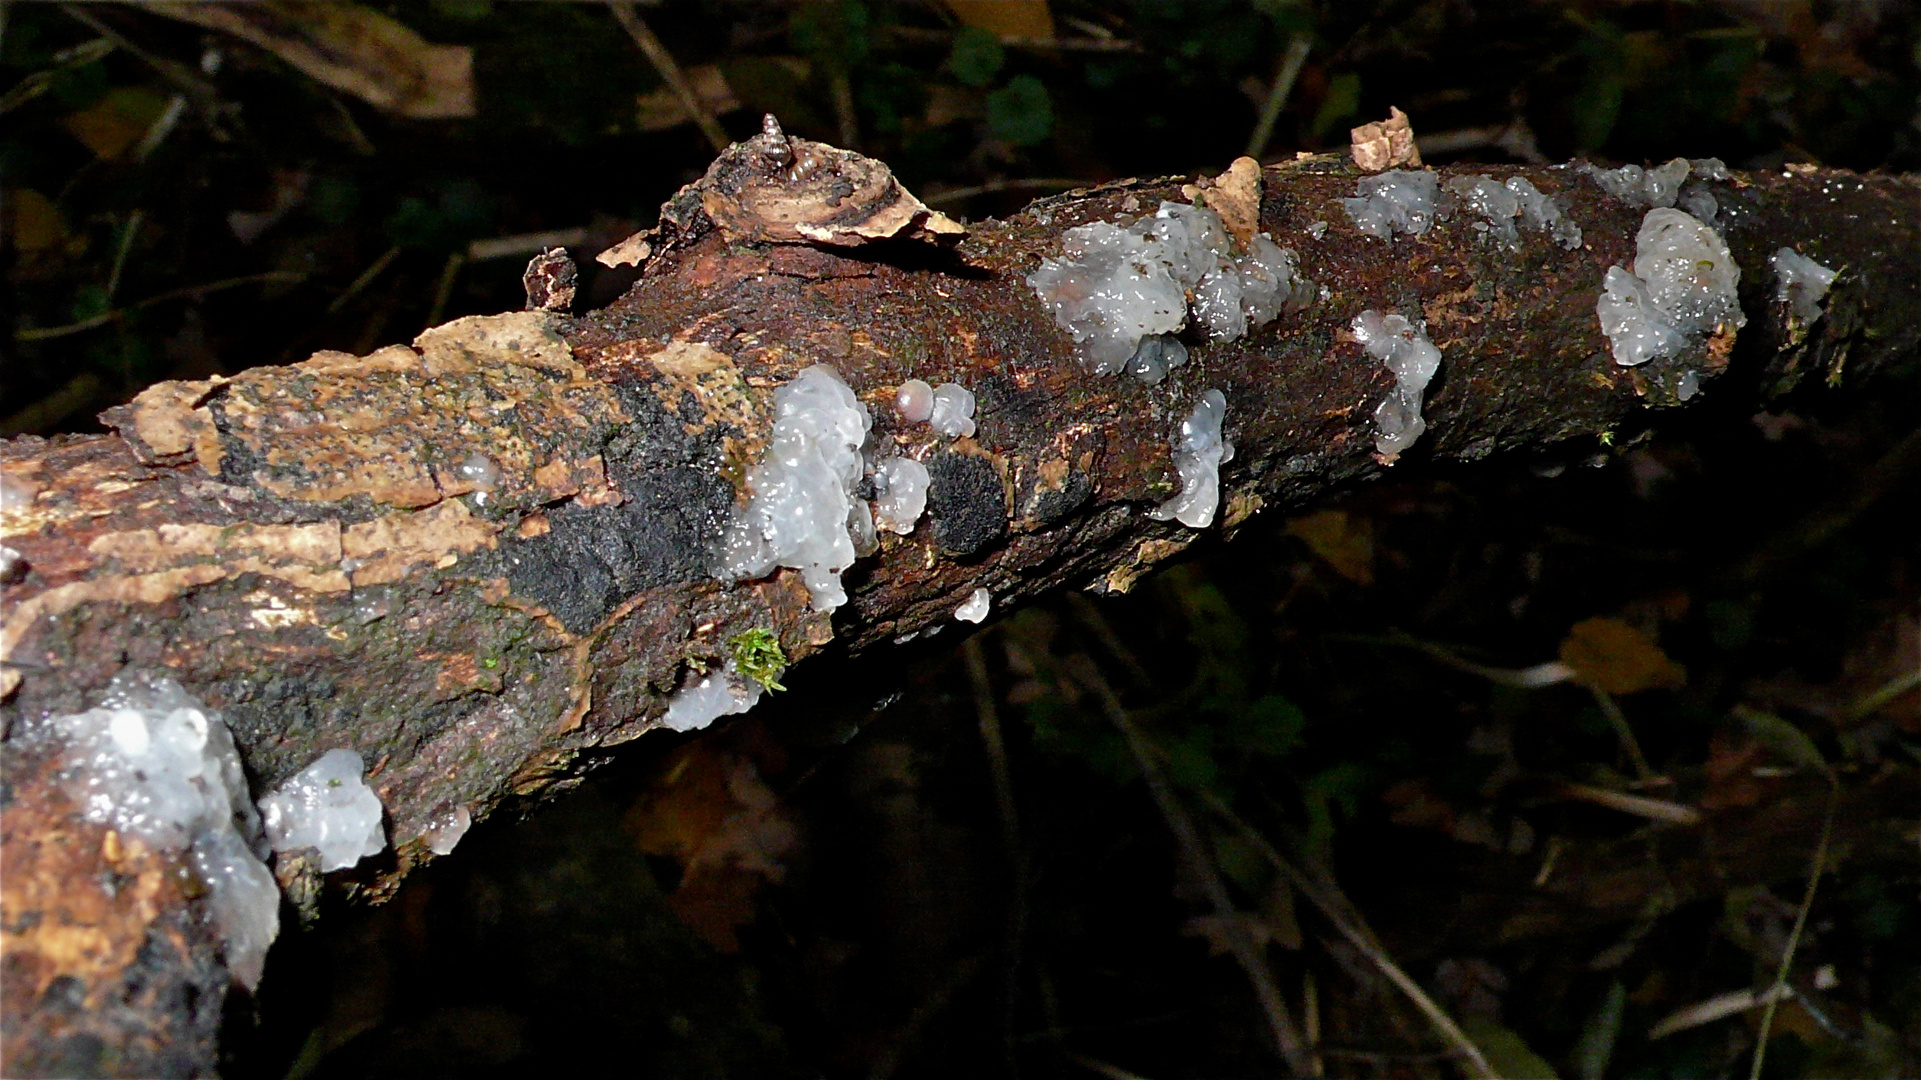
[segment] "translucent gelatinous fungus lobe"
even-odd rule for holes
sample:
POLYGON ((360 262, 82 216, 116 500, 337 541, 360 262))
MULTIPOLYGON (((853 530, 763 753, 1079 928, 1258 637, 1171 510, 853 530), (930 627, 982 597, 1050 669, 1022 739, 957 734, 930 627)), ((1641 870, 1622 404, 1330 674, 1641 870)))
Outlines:
POLYGON ((1777 277, 1776 301, 1787 303, 1790 313, 1804 326, 1813 323, 1821 314, 1822 302, 1839 273, 1789 247, 1781 247, 1770 258, 1777 277))
POLYGON ((976 425, 973 417, 976 404, 975 396, 968 390, 955 383, 945 383, 933 390, 933 402, 928 424, 935 432, 952 437, 972 437, 976 432, 976 425))
POLYGON ((260 802, 265 833, 274 850, 284 852, 313 847, 318 853, 322 872, 350 867, 385 848, 386 840, 381 824, 383 810, 378 796, 363 782, 364 763, 358 753, 348 749, 334 749, 325 753, 260 802))
POLYGON ((876 464, 873 476, 875 495, 872 504, 876 526, 903 536, 911 533, 925 510, 930 479, 928 471, 921 462, 907 457, 890 457, 876 464))
POLYGON ((1163 201, 1156 214, 1123 227, 1100 221, 1067 230, 1062 236, 1062 259, 1044 258, 1041 267, 1024 280, 1074 339, 1081 366, 1098 375, 1128 372, 1147 383, 1157 382, 1187 357, 1185 345, 1174 351, 1167 342, 1191 325, 1217 341, 1232 341, 1307 303, 1312 291, 1296 274, 1296 255, 1260 233, 1252 236, 1237 254, 1219 214, 1207 208, 1163 201))
POLYGON ((806 369, 774 393, 775 422, 764 458, 748 471, 746 486, 753 496, 745 506, 737 506, 715 556, 714 575, 728 581, 763 577, 782 566, 800 570, 810 591, 815 611, 831 611, 847 600, 839 578, 864 546, 871 548, 873 523, 868 504, 854 494, 866 472, 862 448, 871 426, 870 414, 832 367, 819 364, 806 369))
POLYGON ((1368 309, 1353 319, 1350 328, 1368 356, 1381 360, 1397 380, 1395 390, 1375 408, 1374 419, 1377 431, 1376 448, 1382 455, 1396 455, 1411 447, 1427 427, 1421 413, 1424 391, 1440 367, 1441 353, 1407 317, 1368 309))
POLYGON ((1612 357, 1619 366, 1635 366, 1656 359, 1675 356, 1710 333, 1746 325, 1736 293, 1741 271, 1716 230, 1683 211, 1660 206, 1647 212, 1636 238, 1636 254, 1632 272, 1617 265, 1607 271, 1596 309, 1600 327, 1610 341, 1612 357))
POLYGON ((954 618, 960 621, 978 624, 986 618, 991 609, 991 593, 984 587, 977 587, 963 603, 955 611, 954 618))
POLYGON ((138 837, 160 850, 186 852, 205 893, 205 903, 233 980, 251 989, 259 982, 268 948, 277 934, 280 891, 262 859, 260 823, 231 734, 220 713, 212 711, 172 679, 124 673, 115 677, 99 707, 81 713, 49 717, 48 729, 65 743, 66 784, 88 821, 109 826, 125 837, 138 837))
POLYGON ((497 487, 500 479, 500 469, 493 459, 484 454, 476 452, 470 455, 457 465, 454 471, 457 478, 471 484, 477 490, 485 492, 492 491, 497 487))
POLYGON ((895 411, 908 423, 924 423, 932 416, 934 408, 934 389, 922 379, 908 379, 897 388, 894 400, 895 411))
POLYGON ((1344 209, 1357 230, 1383 241, 1391 241, 1396 232, 1420 236, 1432 226, 1438 210, 1439 182, 1437 174, 1424 170, 1392 170, 1357 180, 1355 197, 1342 199, 1344 209))
POLYGON ((1219 504, 1219 466, 1232 459, 1233 447, 1222 438, 1222 430, 1226 409, 1225 395, 1219 389, 1208 389, 1203 393, 1174 438, 1172 459, 1181 483, 1180 493, 1147 512, 1155 520, 1177 520, 1191 528, 1204 528, 1211 524, 1219 504))

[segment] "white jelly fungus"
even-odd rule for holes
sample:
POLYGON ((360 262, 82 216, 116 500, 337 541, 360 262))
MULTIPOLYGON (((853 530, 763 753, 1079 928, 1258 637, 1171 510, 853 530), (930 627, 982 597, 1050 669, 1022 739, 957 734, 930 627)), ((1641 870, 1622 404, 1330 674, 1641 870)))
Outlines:
POLYGON ((1596 309, 1601 329, 1609 339, 1615 363, 1630 367, 1676 354, 1716 328, 1745 326, 1736 291, 1740 273, 1724 241, 1715 230, 1683 211, 1658 207, 1647 212, 1635 239, 1637 249, 1632 272, 1617 265, 1609 268, 1596 309))
POLYGON ((466 806, 459 806, 444 814, 437 816, 425 834, 429 848, 434 854, 444 856, 453 851, 472 825, 472 813, 466 806))
POLYGON ((1583 240, 1580 228, 1563 214, 1560 204, 1552 197, 1541 192, 1525 177, 1515 176, 1508 179, 1504 185, 1516 196, 1522 218, 1530 228, 1546 232, 1555 243, 1568 250, 1579 248, 1583 240))
POLYGON ((1577 169, 1614 197, 1633 206, 1651 208, 1675 208, 1689 176, 1706 181, 1726 181, 1731 177, 1723 162, 1716 158, 1696 159, 1675 158, 1654 169, 1646 169, 1639 165, 1629 164, 1616 169, 1603 169, 1586 162, 1580 163, 1577 169))
POLYGON ((683 686, 670 701, 662 720, 664 726, 677 731, 688 731, 706 727, 720 716, 744 713, 754 706, 763 695, 763 687, 759 682, 739 672, 735 660, 729 659, 720 670, 706 673, 683 686))
POLYGON ((931 417, 935 406, 934 389, 926 381, 919 379, 908 379, 897 388, 894 400, 895 411, 908 423, 924 423, 931 417))
POLYGON ((234 981, 250 989, 258 984, 267 950, 278 932, 279 888, 261 858, 260 825, 232 737, 221 715, 202 704, 171 678, 122 674, 114 679, 100 706, 83 713, 50 717, 49 729, 65 743, 66 785, 87 819, 166 851, 185 851, 205 891, 206 907, 234 981))
POLYGON ((1770 258, 1777 277, 1776 300, 1788 303, 1790 312, 1804 325, 1812 324, 1820 315, 1822 302, 1839 273, 1789 247, 1781 247, 1770 258))
POLYGON ((489 457, 476 451, 456 466, 455 473, 458 478, 471 484, 475 489, 485 492, 494 490, 497 486, 500 478, 499 466, 489 457))
POLYGON ((1171 366, 1164 343, 1158 356, 1140 354, 1144 339, 1177 334, 1192 324, 1215 340, 1230 341, 1272 321, 1284 310, 1304 303, 1309 289, 1296 277, 1295 254, 1262 235, 1253 237, 1245 252, 1235 255, 1218 212, 1202 207, 1163 201, 1156 214, 1123 227, 1098 221, 1062 233, 1063 259, 1043 259, 1041 267, 1025 279, 1075 341, 1082 365, 1097 375, 1130 371, 1146 382, 1158 381, 1171 366))
POLYGON ((1427 427, 1420 411, 1425 389, 1440 367, 1442 355, 1423 332, 1401 314, 1387 315, 1368 309, 1351 320, 1350 328, 1369 356, 1380 360, 1396 378, 1395 390, 1375 408, 1374 417, 1377 432, 1376 449, 1383 455, 1396 455, 1411 447, 1427 427))
POLYGON ((1203 393, 1172 442, 1173 459, 1181 484, 1180 492, 1147 513, 1154 520, 1178 520, 1189 527, 1203 528, 1211 524, 1219 503, 1219 466, 1232 458, 1234 448, 1221 437, 1226 407, 1225 395, 1219 389, 1208 389, 1203 393))
POLYGON ((763 577, 781 565, 801 571, 816 611, 832 611, 847 600, 839 579, 862 549, 871 550, 875 541, 873 520, 866 502, 854 495, 866 469, 861 449, 872 422, 866 409, 832 367, 819 364, 806 369, 774 393, 775 421, 765 456, 747 472, 748 504, 736 507, 715 556, 714 575, 728 581, 763 577))
POLYGON ((357 751, 337 748, 326 752, 258 803, 266 835, 275 852, 315 848, 323 872, 351 867, 365 857, 379 853, 386 846, 380 798, 363 782, 364 763, 357 751))
POLYGON ((991 611, 991 593, 984 587, 977 587, 963 603, 955 611, 954 618, 960 621, 977 624, 983 621, 991 611))
POLYGON ((1357 183, 1355 197, 1342 199, 1343 207, 1356 228, 1364 234, 1390 242, 1395 232, 1418 235, 1426 232, 1436 218, 1439 183, 1436 173, 1424 170, 1391 170, 1362 178, 1357 183))
POLYGON ((1553 241, 1569 250, 1579 247, 1582 240, 1580 228, 1563 216, 1557 201, 1543 193, 1524 177, 1511 177, 1504 183, 1484 175, 1460 175, 1449 179, 1446 186, 1468 209, 1486 219, 1473 225, 1505 246, 1516 249, 1519 245, 1517 219, 1533 230, 1546 232, 1553 241))
POLYGON ((1182 365, 1188 360, 1189 354, 1185 344, 1172 334, 1146 336, 1141 339, 1127 365, 1126 371, 1142 382, 1150 385, 1159 384, 1171 369, 1182 365))
POLYGON ((972 437, 977 431, 974 417, 976 402, 974 394, 958 384, 949 382, 934 388, 931 414, 927 421, 930 427, 938 433, 952 437, 972 437))
POLYGON ((925 510, 931 475, 921 462, 904 456, 884 459, 876 465, 872 478, 875 494, 872 504, 874 520, 877 527, 902 535, 910 534, 925 510))

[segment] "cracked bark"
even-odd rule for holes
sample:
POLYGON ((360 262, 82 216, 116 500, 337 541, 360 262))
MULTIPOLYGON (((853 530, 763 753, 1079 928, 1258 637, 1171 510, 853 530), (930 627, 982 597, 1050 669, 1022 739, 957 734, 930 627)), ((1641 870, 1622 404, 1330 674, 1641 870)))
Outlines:
MULTIPOLYGON (((861 651, 946 619, 980 585, 1003 607, 1065 585, 1120 590, 1206 533, 1142 514, 1174 491, 1168 440, 1202 389, 1223 389, 1236 457, 1223 471, 1223 532, 1259 511, 1290 512, 1391 468, 1373 453, 1372 409, 1393 383, 1345 329, 1362 308, 1420 314, 1445 361, 1427 399, 1428 432, 1408 458, 1432 465, 1632 431, 1677 402, 1682 373, 1753 395, 1808 377, 1854 381, 1915 352, 1921 321, 1921 189, 1914 179, 1798 167, 1714 184, 1749 323, 1739 334, 1633 370, 1613 365, 1593 309, 1605 269, 1630 262, 1641 214, 1566 169, 1473 168, 1499 178, 1522 174, 1560 201, 1587 241, 1571 252, 1526 229, 1518 254, 1479 241, 1467 213, 1389 244, 1357 234, 1340 208, 1357 175, 1344 161, 1314 157, 1267 169, 1258 222, 1323 290, 1312 305, 1235 342, 1206 344, 1159 386, 1088 375, 1022 279, 1068 228, 1185 200, 1182 179, 1124 181, 1037 202, 1008 221, 975 224, 962 239, 865 172, 825 219, 730 189, 725 158, 664 208, 661 230, 625 250, 646 261, 641 281, 609 308, 575 316, 539 311, 458 321, 362 359, 336 354, 196 384, 163 384, 107 416, 118 433, 0 443, 7 490, 3 541, 25 560, 0 616, 5 762, 0 1020, 9 1071, 154 1075, 212 1071, 227 977, 179 854, 123 842, 83 819, 59 782, 57 751, 17 736, 33 717, 88 708, 123 667, 163 668, 228 718, 258 795, 334 746, 358 749, 387 808, 390 850, 330 878, 349 893, 379 901, 430 855, 425 834, 449 815, 567 788, 578 756, 646 733, 692 665, 719 663, 736 633, 767 627, 794 661, 829 647, 861 651), (706 555, 767 432, 770 390, 810 363, 833 363, 875 414, 876 439, 922 458, 934 480, 927 519, 846 573, 850 602, 831 617, 812 612, 796 572, 730 585, 709 579, 706 555), (908 377, 967 384, 979 396, 978 435, 956 442, 900 422, 886 404, 908 377), (1776 300, 1767 254, 1786 244, 1843 271, 1818 323, 1799 327, 1776 300)), ((799 188, 860 165, 822 150, 762 164, 799 188)), ((277 869, 290 898, 312 898, 319 882, 295 859, 277 869)))

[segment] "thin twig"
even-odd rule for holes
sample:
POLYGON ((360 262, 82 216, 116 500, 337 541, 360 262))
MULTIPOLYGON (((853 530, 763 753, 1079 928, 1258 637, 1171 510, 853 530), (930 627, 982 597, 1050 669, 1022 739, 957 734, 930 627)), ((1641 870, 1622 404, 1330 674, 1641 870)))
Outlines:
POLYGON ((471 241, 467 250, 467 258, 472 261, 482 261, 498 258, 523 255, 534 255, 556 247, 574 247, 585 243, 588 237, 588 228, 580 227, 504 236, 471 241))
POLYGON ((1748 1080, 1759 1080, 1774 1017, 1779 1001, 1793 992, 1788 983, 1793 960, 1815 897, 1819 880, 1824 870, 1840 795, 1839 780, 1830 767, 1826 772, 1830 787, 1822 828, 1813 857, 1808 882, 1773 983, 1767 992, 1748 1080))
POLYGON ((1307 897, 1349 942, 1369 960, 1394 985, 1402 991, 1461 1059, 1467 1062, 1473 1075, 1484 1080, 1498 1080, 1498 1076, 1479 1049, 1441 1008, 1386 954, 1361 916, 1334 883, 1315 880, 1289 862, 1269 840, 1214 794, 1203 791, 1200 796, 1209 808, 1241 832, 1297 890, 1307 897))
POLYGON ((1914 669, 1897 676, 1851 703, 1844 713, 1844 718, 1850 721, 1859 721, 1873 714, 1895 699, 1921 685, 1921 661, 1914 669))
POLYGON ((144 212, 140 209, 134 209, 122 230, 120 242, 117 249, 106 288, 106 297, 110 301, 117 293, 127 257, 134 239, 144 220, 144 212))
POLYGON ((17 330, 13 333, 14 340, 23 342, 53 339, 89 330, 124 319, 130 313, 164 302, 185 297, 193 297, 254 283, 293 282, 304 280, 305 274, 295 271, 273 271, 243 276, 167 291, 122 308, 114 309, 75 323, 53 327, 36 327, 17 330))
POLYGON ((430 328, 440 323, 448 303, 460 270, 466 265, 467 257, 456 251, 448 256, 437 284, 434 298, 425 325, 430 328))
POLYGON ((716 152, 724 151, 731 142, 724 131, 702 102, 669 51, 642 19, 632 3, 608 4, 610 12, 635 42, 716 152))
POLYGON ((1562 781, 1555 785, 1556 793, 1564 797, 1587 802, 1648 819, 1687 826, 1698 825, 1702 819, 1701 811, 1684 804, 1577 783, 1562 781))
POLYGON ((922 201, 932 206, 952 204, 983 195, 1014 191, 1059 189, 1065 190, 1090 184, 1089 180, 1070 178, 1018 178, 993 181, 980 185, 946 190, 925 197, 922 201))
POLYGON ((104 381, 95 372, 84 372, 70 380, 52 393, 38 399, 0 420, 0 438, 23 434, 39 434, 52 430, 58 423, 82 408, 104 389, 104 381))
POLYGON ((829 70, 829 85, 836 117, 838 142, 842 149, 853 150, 857 148, 859 140, 858 122, 853 99, 849 74, 843 66, 835 64, 829 70))
POLYGON ((1306 33, 1297 33, 1291 37, 1245 152, 1245 156, 1259 158, 1271 140, 1274 128, 1280 114, 1303 67, 1311 47, 1311 38, 1306 33))
POLYGON ((1198 830, 1160 768, 1152 743, 1144 736, 1095 664, 1075 665, 1074 674, 1097 697, 1109 719, 1122 734, 1136 760, 1156 804, 1223 924, 1231 951, 1255 990, 1280 1053, 1290 1070, 1297 1076, 1307 1076, 1312 1069, 1300 1036, 1265 959, 1243 923, 1223 881, 1205 850, 1198 830))
POLYGON ((362 291, 400 255, 401 249, 398 245, 388 249, 354 280, 343 293, 330 302, 326 310, 329 315, 336 314, 349 303, 362 291))
POLYGON ((971 635, 963 644, 963 652, 972 688, 980 733, 988 762, 1004 844, 1012 878, 1009 902, 1004 980, 1003 1036, 1010 1075, 1018 1075, 1017 1056, 1016 1014, 1026 918, 1027 865, 1021 842, 1017 809, 1002 729, 979 635, 971 635))
POLYGON ((1066 1055, 1066 1059, 1087 1069, 1111 1080, 1146 1080, 1139 1075, 1106 1062, 1083 1055, 1070 1053, 1066 1055))
POLYGON ((1611 694, 1597 686, 1589 686, 1591 694, 1612 728, 1636 772, 1637 780, 1644 784, 1656 783, 1660 780, 1649 765, 1623 712, 1611 694))
POLYGON ((89 12, 86 4, 62 3, 59 8, 66 14, 111 41, 119 48, 143 61, 164 78, 173 83, 195 101, 204 104, 214 101, 216 95, 213 84, 200 76, 189 66, 179 61, 150 52, 89 12))
POLYGON ((1331 634, 1327 636, 1329 640, 1395 645, 1415 649, 1459 670, 1482 677, 1498 684, 1523 689, 1537 689, 1567 681, 1575 675, 1572 668, 1557 660, 1519 669, 1499 668, 1478 664, 1458 656, 1444 647, 1418 638, 1396 628, 1385 635, 1331 634))

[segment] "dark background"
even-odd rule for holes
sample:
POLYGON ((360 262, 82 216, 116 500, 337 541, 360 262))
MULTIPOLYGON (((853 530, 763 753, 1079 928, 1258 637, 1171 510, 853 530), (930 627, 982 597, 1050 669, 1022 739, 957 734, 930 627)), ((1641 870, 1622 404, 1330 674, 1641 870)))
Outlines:
MULTIPOLYGON (((1849 785, 1915 781, 1921 735, 1915 691, 1872 699, 1921 663, 1912 475, 1891 452, 1917 425, 1914 363, 1865 385, 1805 386, 1767 404, 1738 371, 1663 428, 1430 474, 1417 450, 1380 483, 1307 520, 1262 519, 1121 598, 1068 597, 860 660, 812 662, 749 716, 694 738, 655 733, 613 754, 569 797, 496 815, 379 909, 335 907, 317 931, 284 930, 258 1001, 235 996, 227 1042, 232 1076, 645 1075, 1274 1075, 1279 1068, 1245 977, 1210 945, 1207 905, 1091 686, 1110 685, 1159 747, 1178 791, 1222 798, 1298 858, 1329 867, 1392 955, 1511 1069, 1644 1077, 1747 1075, 1753 1013, 1649 1040, 1649 1026, 1684 1006, 1772 980, 1803 883, 1693 880, 1626 923, 1566 915, 1516 934, 1503 921, 1554 852, 1642 842, 1648 820, 1544 795, 1560 779, 1621 788, 1632 772, 1597 697, 1573 685, 1518 691, 1444 665, 1409 639, 1503 668, 1548 662, 1582 619, 1619 620, 1685 668, 1685 681, 1616 700, 1673 800, 1762 810, 1790 789, 1739 710, 1766 712, 1807 734, 1849 785), (1858 485, 1887 492, 1793 557, 1752 559, 1858 485), (996 717, 1018 829, 1006 830, 980 716, 996 717)), ((473 47, 476 116, 411 120, 319 83, 264 48, 127 5, 7 4, 1 48, 9 341, 0 378, 0 435, 98 430, 91 416, 153 381, 297 360, 322 347, 362 353, 454 316, 519 308, 525 254, 480 259, 475 241, 568 229, 591 308, 627 284, 590 256, 639 227, 714 154, 605 6, 446 0, 376 6, 432 43, 473 47)), ((1406 109, 1435 163, 1719 157, 1748 170, 1795 162, 1907 171, 1921 163, 1921 20, 1898 3, 1146 2, 822 3, 669 3, 637 9, 688 73, 713 67, 738 104, 719 120, 737 138, 772 110, 790 131, 875 155, 939 209, 979 219, 1068 186, 1131 175, 1216 172, 1246 148, 1290 40, 1312 44, 1262 157, 1344 148, 1349 126, 1406 109)), ((1793 966, 1813 1009, 1783 1008, 1765 1065, 1770 1077, 1921 1073, 1921 929, 1916 862, 1834 853, 1793 966)), ((1298 1016, 1311 994, 1329 1076, 1432 1076, 1452 1069, 1427 1023, 1230 829, 1203 818, 1215 865, 1272 941, 1266 954, 1298 1016)))

